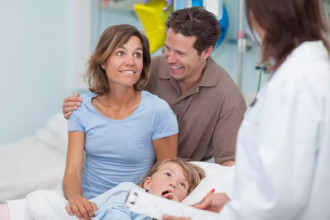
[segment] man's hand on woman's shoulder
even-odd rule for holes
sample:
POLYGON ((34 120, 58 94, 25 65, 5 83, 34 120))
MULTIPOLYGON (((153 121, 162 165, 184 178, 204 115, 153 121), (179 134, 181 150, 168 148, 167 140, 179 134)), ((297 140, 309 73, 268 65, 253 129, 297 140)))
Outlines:
POLYGON ((79 95, 79 93, 75 92, 72 96, 68 97, 63 100, 62 111, 65 118, 68 119, 69 117, 72 113, 72 111, 76 110, 81 104, 82 99, 79 95))

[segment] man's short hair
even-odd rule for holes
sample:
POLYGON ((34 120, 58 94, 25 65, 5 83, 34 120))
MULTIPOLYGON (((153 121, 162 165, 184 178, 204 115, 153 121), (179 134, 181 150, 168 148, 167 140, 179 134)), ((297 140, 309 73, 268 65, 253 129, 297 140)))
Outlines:
POLYGON ((190 7, 192 8, 187 8, 179 10, 174 11, 171 15, 166 22, 166 26, 169 30, 171 28, 175 33, 179 33, 185 36, 196 36, 196 40, 193 46, 197 51, 199 55, 205 50, 211 46, 215 47, 216 44, 220 35, 220 25, 215 15, 205 9, 201 7, 190 7))

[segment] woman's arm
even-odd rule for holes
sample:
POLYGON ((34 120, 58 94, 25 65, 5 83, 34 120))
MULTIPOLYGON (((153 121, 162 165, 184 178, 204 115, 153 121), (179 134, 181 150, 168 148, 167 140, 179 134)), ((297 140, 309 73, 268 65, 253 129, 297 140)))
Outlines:
POLYGON ((69 137, 67 154, 66 167, 63 182, 63 191, 66 198, 70 204, 66 208, 67 212, 71 215, 75 215, 79 218, 90 219, 94 216, 94 211, 98 210, 95 204, 90 202, 85 198, 83 198, 82 194, 81 179, 83 162, 84 158, 84 154, 85 134, 79 131, 68 132, 69 137))
POLYGON ((177 154, 177 148, 178 138, 178 134, 174 134, 176 135, 173 135, 157 139, 153 140, 153 144, 156 155, 157 161, 161 161, 170 158, 176 158, 177 154))

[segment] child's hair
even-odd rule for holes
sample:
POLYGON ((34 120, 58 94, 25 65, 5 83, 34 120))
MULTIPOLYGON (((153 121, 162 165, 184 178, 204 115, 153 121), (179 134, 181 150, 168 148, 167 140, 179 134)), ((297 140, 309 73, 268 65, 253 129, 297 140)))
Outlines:
POLYGON ((196 165, 191 163, 184 159, 179 158, 176 158, 172 159, 167 159, 159 162, 154 165, 146 176, 150 177, 159 170, 159 168, 163 165, 167 163, 174 163, 180 166, 184 171, 184 175, 189 185, 188 191, 188 195, 195 189, 200 182, 205 176, 205 174, 204 170, 200 167, 196 165))

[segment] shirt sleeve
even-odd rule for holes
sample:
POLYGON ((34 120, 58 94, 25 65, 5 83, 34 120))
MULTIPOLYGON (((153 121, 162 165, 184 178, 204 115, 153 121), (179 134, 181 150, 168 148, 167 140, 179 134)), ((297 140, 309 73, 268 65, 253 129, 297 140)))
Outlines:
POLYGON ((293 83, 290 85, 280 85, 279 82, 277 86, 272 85, 270 89, 266 90, 265 97, 260 97, 255 106, 251 108, 245 118, 239 133, 239 137, 237 153, 237 162, 235 178, 234 193, 232 200, 223 209, 220 214, 219 219, 237 220, 240 219, 253 219, 258 220, 265 219, 269 220, 284 219, 300 219, 299 214, 304 211, 304 207, 308 203, 313 176, 313 172, 317 157, 317 137, 321 115, 312 96, 306 88, 297 88, 293 83))
POLYGON ((128 194, 128 191, 133 188, 140 189, 140 188, 133 183, 128 182, 124 182, 113 188, 90 200, 90 201, 95 203, 97 205, 98 209, 95 213, 95 218, 94 216, 93 220, 103 219, 124 220, 132 220, 131 215, 132 213, 126 208, 125 203, 126 198, 128 194))
POLYGON ((235 154, 237 135, 240 126, 243 119, 244 114, 246 110, 246 104, 244 99, 240 92, 236 89, 231 89, 233 90, 225 92, 231 95, 224 98, 221 113, 217 120, 212 139, 213 152, 214 158, 216 163, 221 164, 226 161, 235 159, 235 154))
POLYGON ((155 107, 155 118, 153 130, 152 139, 153 140, 173 135, 178 133, 178 125, 176 115, 175 115, 166 101, 160 99, 155 107))
MULTIPOLYGON (((85 130, 80 119, 81 111, 83 109, 78 109, 75 111, 73 111, 72 115, 69 117, 68 122, 68 129, 67 127, 68 132, 74 131, 78 131, 85 132, 85 130)), ((83 106, 79 107, 82 108, 83 108, 83 106)))
POLYGON ((103 219, 122 220, 130 220, 132 219, 130 213, 125 207, 123 204, 116 203, 112 203, 108 208, 99 210, 95 212, 95 218, 94 216, 93 220, 103 219))

